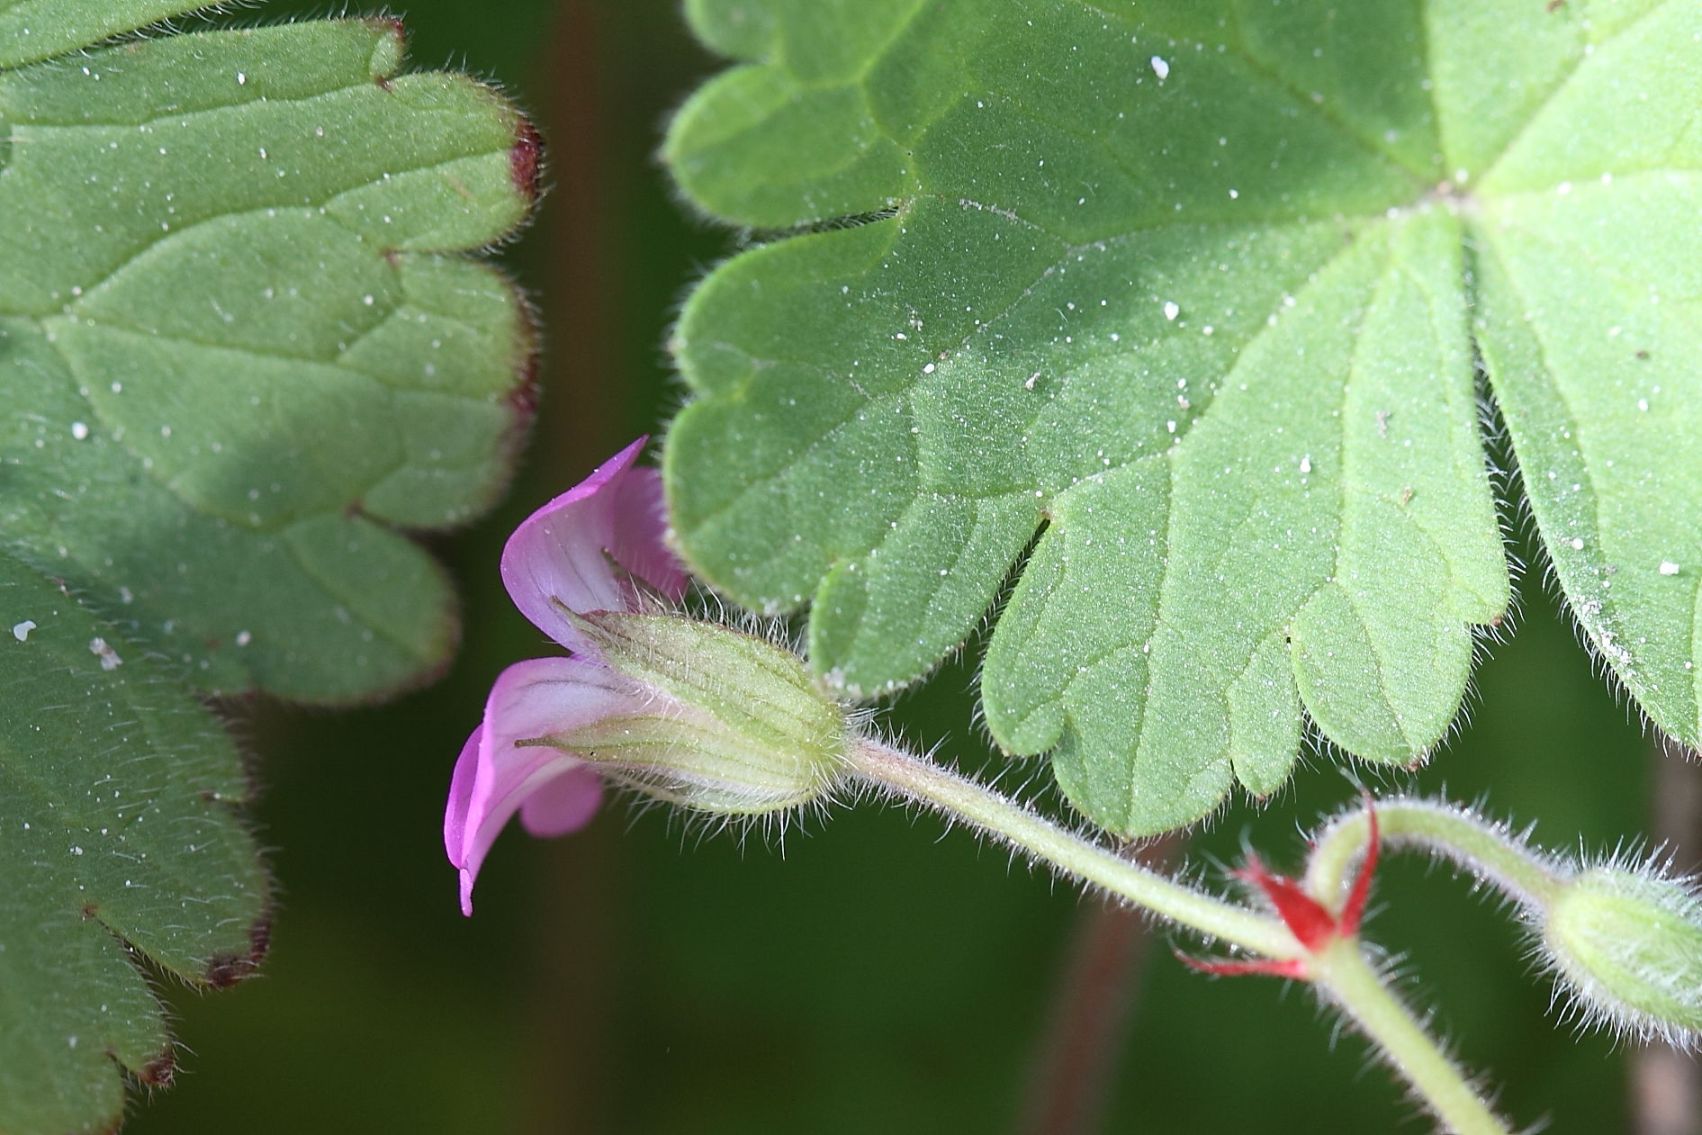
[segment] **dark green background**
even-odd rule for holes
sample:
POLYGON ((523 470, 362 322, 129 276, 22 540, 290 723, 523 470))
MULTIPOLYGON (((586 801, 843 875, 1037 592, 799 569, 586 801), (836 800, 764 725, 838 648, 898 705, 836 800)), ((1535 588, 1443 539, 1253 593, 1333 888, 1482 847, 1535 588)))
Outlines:
MULTIPOLYGON (((670 0, 421 0, 406 6, 417 65, 452 62, 503 82, 550 136, 553 190, 535 227, 505 259, 536 293, 547 334, 544 412, 511 500, 496 516, 440 545, 466 593, 466 646, 445 682, 390 706, 346 713, 238 707, 263 794, 257 818, 279 885, 272 954, 261 976, 233 992, 205 997, 169 989, 184 1050, 177 1086, 134 1109, 134 1135, 207 1132, 995 1132, 1015 1130, 1048 1007, 1070 940, 1094 904, 934 821, 865 807, 776 846, 689 831, 665 815, 609 808, 586 833, 552 844, 505 836, 481 876, 477 918, 462 920, 439 834, 450 765, 503 664, 551 649, 506 603, 495 573, 500 542, 513 523, 678 404, 661 344, 682 289, 738 242, 676 209, 653 154, 666 114, 715 64, 692 45, 670 0)), ((1160 948, 1140 982, 1128 1044, 1116 1064, 1109 1132, 1374 1132, 1428 1128, 1353 1038, 1337 1041, 1306 991, 1263 980, 1210 981, 1188 974, 1160 948)), ((1517 636, 1482 667, 1470 724, 1417 782, 1541 825, 1537 833, 1560 845, 1605 847, 1647 830, 1653 759, 1634 717, 1602 687, 1539 582, 1526 582, 1517 636)), ((1468 1063, 1495 1072, 1507 1110, 1523 1124, 1551 1114, 1555 1133, 1625 1130, 1626 1057, 1599 1036, 1576 1042, 1544 1012, 1548 997, 1506 921, 1462 881, 1409 860, 1382 874, 1370 936, 1400 952, 1468 1063)), ((1226 863, 1247 839, 1288 867, 1301 852, 1296 828, 1354 795, 1330 758, 1314 755, 1290 792, 1262 813, 1237 807, 1193 847, 1194 856, 1226 863)), ((972 722, 971 665, 961 665, 896 707, 907 732, 974 765, 988 759, 972 722)), ((277 0, 264 18, 325 7, 277 0)))

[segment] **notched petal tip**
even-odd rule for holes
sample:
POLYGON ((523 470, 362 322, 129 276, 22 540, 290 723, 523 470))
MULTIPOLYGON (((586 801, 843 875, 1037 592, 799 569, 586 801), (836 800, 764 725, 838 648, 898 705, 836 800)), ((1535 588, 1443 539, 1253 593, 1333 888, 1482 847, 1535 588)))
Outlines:
POLYGON ((684 569, 665 541, 666 525, 661 480, 657 471, 634 466, 648 439, 642 436, 603 464, 578 485, 543 506, 521 523, 507 542, 501 560, 501 576, 516 606, 541 630, 572 651, 592 653, 592 646, 562 613, 562 607, 575 612, 636 610, 641 604, 640 583, 671 600, 681 597, 688 582, 684 569))
POLYGON ((484 727, 482 723, 472 733, 464 744, 455 764, 444 820, 444 838, 445 850, 452 863, 461 867, 463 858, 466 825, 470 807, 484 727))
POLYGON ((470 913, 472 886, 487 854, 508 821, 543 793, 526 826, 536 834, 563 834, 589 821, 601 796, 597 777, 576 755, 539 741, 610 717, 642 710, 643 700, 630 683, 590 659, 576 657, 532 659, 512 665, 498 677, 487 700, 484 720, 466 742, 456 765, 445 813, 445 850, 450 863, 461 872, 463 913, 470 913))
MULTIPOLYGON (((450 863, 459 871, 462 911, 470 916, 473 882, 496 836, 517 811, 527 831, 543 837, 565 834, 588 824, 601 799, 601 778, 559 739, 620 713, 642 712, 648 697, 606 664, 580 615, 640 611, 647 589, 671 601, 683 596, 690 578, 666 542, 666 521, 660 473, 635 465, 649 438, 640 437, 520 524, 505 545, 500 566, 502 579, 519 611, 576 657, 532 660, 509 667, 493 685, 481 726, 468 738, 456 763, 444 817, 444 847, 450 863)), ((516 154, 517 176, 535 177, 537 140, 523 131, 516 154)))

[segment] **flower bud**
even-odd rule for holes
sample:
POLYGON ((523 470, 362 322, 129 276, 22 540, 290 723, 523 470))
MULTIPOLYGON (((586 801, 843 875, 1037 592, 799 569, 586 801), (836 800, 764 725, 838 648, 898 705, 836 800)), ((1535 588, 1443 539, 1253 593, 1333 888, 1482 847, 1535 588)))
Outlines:
POLYGON ((607 716, 548 737, 544 742, 571 751, 604 775, 668 801, 711 813, 753 815, 793 808, 820 799, 839 780, 851 734, 843 709, 815 684, 798 657, 763 640, 728 627, 671 614, 601 611, 570 615, 576 628, 593 643, 605 666, 652 695, 639 711, 607 716))
POLYGON ((1609 865, 1586 870, 1565 885, 1548 905, 1542 937, 1552 963, 1586 1016, 1609 1023, 1619 1031, 1642 1037, 1659 1037, 1681 1046, 1690 1044, 1702 1030, 1702 900, 1687 883, 1653 872, 1609 865))

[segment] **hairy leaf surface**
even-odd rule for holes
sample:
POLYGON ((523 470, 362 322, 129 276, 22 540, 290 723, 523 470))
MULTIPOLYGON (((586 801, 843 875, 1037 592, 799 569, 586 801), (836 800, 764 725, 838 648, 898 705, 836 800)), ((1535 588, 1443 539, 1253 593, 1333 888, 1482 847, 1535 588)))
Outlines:
POLYGON ((0 67, 10 67, 47 59, 68 51, 82 48, 103 38, 142 28, 157 21, 214 6, 209 0, 0 0, 0 67))
POLYGON ((191 981, 219 984, 244 974, 263 945, 264 871, 232 808, 244 795, 236 752, 196 696, 260 691, 327 704, 370 699, 419 681, 445 662, 456 635, 453 599, 440 568, 400 532, 465 523, 499 492, 528 409, 532 335, 521 301, 504 277, 461 254, 499 241, 526 217, 536 193, 537 139, 517 112, 490 90, 460 75, 404 73, 401 26, 380 18, 98 41, 205 5, 144 0, 92 3, 0 0, 0 499, 0 998, 0 1133, 106 1129, 122 1109, 120 1066, 144 1081, 169 1075, 169 1042, 136 961, 142 959, 191 981))
POLYGON ((1413 765, 1445 738, 1471 675, 1474 627, 1501 623, 1510 588, 1479 422, 1478 359, 1487 369, 1568 596, 1615 671, 1662 728, 1696 739, 1697 578, 1702 578, 1702 463, 1694 188, 1702 13, 1685 3, 1212 2, 698 0, 687 7, 703 41, 740 62, 702 88, 675 120, 665 153, 689 199, 726 223, 800 232, 733 257, 694 293, 678 327, 675 352, 695 395, 671 431, 666 459, 673 523, 693 565, 741 602, 775 611, 810 605, 811 662, 833 683, 862 696, 911 683, 972 635, 1015 574, 986 651, 982 693, 992 733, 1013 754, 1050 754, 1067 795, 1096 822, 1127 835, 1157 832, 1206 816, 1237 784, 1262 797, 1284 784, 1310 720, 1322 738, 1367 761, 1413 765))
POLYGON ((247 795, 235 749, 213 716, 187 696, 160 663, 93 616, 75 600, 12 557, 0 555, 0 789, 0 1102, 0 1131, 11 1133, 87 1130, 109 1125, 123 1108, 123 1090, 115 1062, 146 1083, 169 1083, 174 1060, 159 1007, 134 961, 140 957, 190 983, 226 984, 247 973, 264 949, 266 880, 252 842, 232 812, 247 795))

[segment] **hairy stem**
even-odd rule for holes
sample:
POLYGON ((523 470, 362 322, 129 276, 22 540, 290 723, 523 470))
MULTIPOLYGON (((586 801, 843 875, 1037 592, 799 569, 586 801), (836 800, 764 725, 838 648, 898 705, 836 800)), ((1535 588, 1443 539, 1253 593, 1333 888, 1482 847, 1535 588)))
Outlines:
POLYGON ((1287 960, 1302 957, 1306 951, 1279 921, 1169 879, 1061 827, 1022 804, 939 765, 874 740, 862 740, 852 749, 851 766, 860 779, 886 792, 930 808, 955 821, 969 824, 985 835, 1033 855, 1066 874, 1107 891, 1175 923, 1265 957, 1287 960))
POLYGON ((1311 973, 1321 995, 1333 1003, 1367 1036, 1449 1131, 1459 1135, 1508 1135, 1508 1128, 1395 994, 1364 956, 1356 939, 1343 939, 1313 959, 1311 973))
MULTIPOLYGON (((1270 959, 1304 962, 1304 975, 1364 1033, 1446 1127, 1457 1135, 1508 1135, 1509 1129, 1387 985, 1363 954, 1357 937, 1344 937, 1311 954, 1282 922, 1167 878, 1051 822, 1027 806, 933 762, 868 738, 853 746, 849 766, 858 779, 888 795, 923 806, 1009 846, 1026 852, 1067 876, 1109 892, 1170 921, 1270 959)), ((1392 839, 1427 842, 1470 863, 1485 855, 1488 867, 1528 897, 1545 894, 1560 883, 1550 867, 1516 842, 1442 808, 1400 801, 1377 811, 1392 839)), ((1318 843, 1308 881, 1316 894, 1339 906, 1349 866, 1363 853, 1369 829, 1364 812, 1339 819, 1318 843)))
MULTIPOLYGON (((1398 798, 1378 801, 1375 805, 1383 844, 1387 847, 1417 846, 1455 862, 1487 880, 1526 908, 1549 903, 1566 881, 1554 863, 1499 826, 1466 811, 1420 800, 1398 798)), ((1364 809, 1336 818, 1316 839, 1305 878, 1306 889, 1321 902, 1337 905, 1345 894, 1353 867, 1364 853, 1369 833, 1368 815, 1364 809)))

